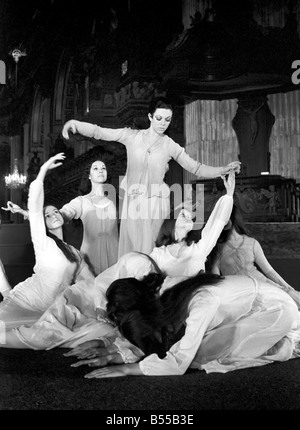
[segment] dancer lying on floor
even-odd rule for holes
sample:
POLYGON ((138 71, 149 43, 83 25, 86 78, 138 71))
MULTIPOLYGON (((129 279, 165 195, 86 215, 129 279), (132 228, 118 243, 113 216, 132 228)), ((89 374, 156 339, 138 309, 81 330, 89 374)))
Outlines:
POLYGON ((223 278, 218 275, 208 274, 201 274, 181 282, 159 295, 159 286, 154 285, 151 291, 148 283, 134 279, 121 279, 114 282, 107 291, 107 314, 116 324, 127 342, 111 343, 108 349, 101 340, 94 340, 94 352, 91 343, 84 344, 64 355, 84 357, 84 353, 88 353, 93 357, 76 362, 73 367, 84 365, 95 366, 113 365, 95 370, 85 376, 89 378, 117 377, 131 375, 182 375, 190 368, 214 372, 226 372, 242 368, 264 365, 276 361, 284 361, 294 357, 295 351, 294 334, 300 331, 300 314, 294 301, 286 292, 268 283, 244 276, 227 276, 223 278))
POLYGON ((115 325, 107 319, 106 308, 106 292, 111 283, 117 279, 129 277, 140 279, 151 272, 161 269, 167 275, 162 288, 168 288, 183 279, 196 274, 205 268, 205 259, 215 245, 219 235, 228 221, 232 208, 236 174, 232 173, 223 179, 227 194, 221 197, 218 201, 202 232, 201 238, 198 242, 187 243, 187 236, 194 226, 191 217, 186 210, 181 211, 177 220, 172 220, 170 244, 155 248, 151 254, 152 258, 144 254, 131 252, 121 257, 117 263, 106 270, 96 277, 95 282, 85 281, 78 282, 65 290, 45 312, 37 322, 30 326, 22 326, 6 333, 6 342, 3 347, 17 348, 48 349, 60 346, 74 348, 80 343, 115 332, 115 325))
POLYGON ((62 228, 64 221, 57 208, 52 205, 46 205, 43 209, 44 201, 44 179, 48 171, 61 165, 65 157, 63 153, 59 153, 51 158, 42 165, 36 179, 30 184, 28 202, 30 229, 35 256, 34 274, 11 289, 0 304, 0 321, 4 322, 7 329, 25 324, 31 324, 38 320, 46 309, 53 303, 55 299, 64 289, 78 280, 84 279, 94 282, 94 276, 78 250, 63 241, 63 232, 62 228))

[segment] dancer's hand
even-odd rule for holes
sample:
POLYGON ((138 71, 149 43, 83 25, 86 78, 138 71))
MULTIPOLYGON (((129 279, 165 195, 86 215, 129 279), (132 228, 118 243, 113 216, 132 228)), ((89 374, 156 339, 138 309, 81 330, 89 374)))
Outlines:
POLYGON ((10 201, 7 201, 7 207, 1 207, 2 210, 9 211, 12 213, 20 213, 22 216, 23 214, 24 219, 28 219, 29 215, 28 211, 23 209, 18 205, 10 201))
POLYGON ((92 358, 84 360, 81 360, 75 363, 71 364, 71 367, 79 367, 83 365, 87 365, 90 367, 103 367, 108 365, 109 364, 124 364, 124 362, 122 356, 117 352, 114 353, 105 355, 106 356, 92 358))
POLYGON ((116 351, 117 347, 114 345, 110 345, 106 347, 103 341, 99 339, 88 341, 79 345, 63 355, 67 357, 74 356, 80 359, 87 358, 91 358, 103 356, 116 351))
POLYGON ((241 162, 237 161, 235 161, 230 163, 224 167, 223 168, 222 175, 226 175, 232 172, 236 173, 236 174, 240 173, 241 167, 241 162))
POLYGON ((99 378, 119 377, 131 375, 143 375, 143 374, 139 367, 138 363, 134 363, 134 364, 115 365, 95 370, 85 375, 85 378, 89 379, 94 378, 101 379, 99 378))
POLYGON ((234 172, 230 172, 227 176, 227 177, 224 175, 221 176, 223 180, 224 185, 227 191, 227 195, 233 196, 235 188, 235 174, 234 172))
POLYGON ((49 158, 41 167, 39 171, 38 175, 36 179, 43 181, 45 177, 48 170, 51 170, 56 168, 62 165, 66 157, 64 154, 65 153, 59 153, 49 158))
POLYGON ((7 207, 1 207, 2 210, 9 211, 13 213, 22 213, 23 209, 18 205, 10 201, 7 201, 7 207))
POLYGON ((78 121, 74 120, 70 120, 66 122, 63 127, 62 134, 63 138, 67 139, 68 141, 69 137, 69 132, 70 130, 73 134, 77 133, 77 125, 78 121))
POLYGON ((62 134, 63 138, 67 139, 68 141, 69 137, 69 132, 70 130, 73 134, 77 133, 82 135, 83 136, 92 138, 94 137, 95 129, 95 125, 90 123, 78 121, 73 119, 66 122, 63 127, 62 134))
POLYGON ((62 152, 63 153, 59 153, 49 158, 41 167, 41 169, 50 170, 51 170, 58 167, 62 165, 66 157, 64 153, 62 152))

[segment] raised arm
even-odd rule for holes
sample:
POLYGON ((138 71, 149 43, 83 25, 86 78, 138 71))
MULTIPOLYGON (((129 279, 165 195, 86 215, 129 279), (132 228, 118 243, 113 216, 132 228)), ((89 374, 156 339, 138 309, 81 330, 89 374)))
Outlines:
POLYGON ((62 135, 65 139, 69 139, 69 132, 72 132, 74 134, 78 133, 85 137, 94 138, 98 140, 113 141, 125 144, 126 146, 127 141, 131 134, 136 133, 136 131, 134 131, 129 128, 114 129, 110 128, 104 128, 97 125, 85 122, 74 120, 69 120, 63 125, 62 135))
MULTIPOLYGON (((38 182, 43 183, 46 175, 48 171, 58 167, 62 165, 62 161, 66 158, 65 157, 64 153, 59 153, 54 156, 49 158, 40 168, 39 172, 35 180, 30 184, 30 188, 34 188, 34 184, 38 182)), ((32 194, 34 193, 29 194, 28 205, 29 212, 35 213, 39 211, 43 207, 44 201, 44 187, 35 187, 35 192, 33 197, 32 194)))
POLYGON ((205 178, 213 178, 229 174, 230 172, 239 173, 241 164, 238 160, 230 163, 226 166, 214 167, 205 165, 195 160, 188 155, 183 147, 176 143, 170 139, 169 146, 170 144, 170 155, 186 170, 200 177, 205 178))
POLYGON ((36 179, 32 181, 29 188, 28 205, 29 215, 30 231, 36 258, 37 259, 39 255, 43 253, 49 239, 46 234, 46 230, 45 225, 43 212, 44 200, 44 179, 48 170, 51 170, 61 165, 66 156, 62 152, 48 159, 43 165, 42 165, 36 179))
POLYGON ((218 200, 211 214, 210 215, 206 224, 202 231, 201 238, 197 244, 199 251, 208 256, 216 244, 219 237, 225 226, 228 222, 232 211, 233 203, 233 197, 235 186, 235 173, 230 173, 227 179, 223 175, 222 177, 227 193, 218 200))

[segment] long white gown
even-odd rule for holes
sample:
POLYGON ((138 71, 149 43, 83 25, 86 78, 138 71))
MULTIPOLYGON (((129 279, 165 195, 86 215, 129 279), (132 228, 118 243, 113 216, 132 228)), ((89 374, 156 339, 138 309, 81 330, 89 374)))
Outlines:
POLYGON ((146 137, 147 130, 134 130, 130 128, 112 129, 86 123, 80 123, 80 133, 85 136, 93 137, 98 140, 113 141, 124 144, 127 152, 127 171, 120 185, 124 193, 124 198, 122 206, 119 247, 119 257, 131 251, 136 251, 148 254, 152 251, 160 228, 164 219, 170 214, 170 189, 164 181, 165 175, 169 168, 168 164, 172 158, 179 163, 184 169, 200 177, 215 177, 219 175, 219 168, 204 165, 191 158, 182 147, 166 135, 158 136, 154 144, 148 147, 146 137))
POLYGON ((300 324, 300 316, 297 306, 287 293, 269 283, 261 282, 247 276, 226 276, 219 285, 202 287, 192 299, 189 305, 189 309, 184 336, 170 348, 165 358, 161 359, 155 354, 145 357, 139 364, 140 368, 145 375, 177 375, 184 374, 189 367, 210 372, 226 372, 247 367, 259 366, 276 361, 283 361, 293 358, 294 345, 293 340, 293 332, 299 332, 300 324))
POLYGON ((46 231, 43 212, 44 196, 43 182, 36 179, 30 185, 28 203, 30 228, 31 236, 35 254, 35 265, 33 269, 34 273, 32 276, 15 286, 0 304, 0 320, 9 328, 25 324, 30 324, 38 320, 45 310, 54 302, 55 298, 76 280, 86 279, 93 282, 94 278, 88 267, 82 258, 78 250, 72 247, 75 254, 78 255, 78 264, 69 261, 58 247, 53 239, 46 235, 46 231))
POLYGON ((62 207, 60 211, 65 218, 69 220, 74 219, 81 219, 83 224, 83 238, 80 250, 83 255, 87 256, 94 269, 96 275, 98 275, 109 267, 116 263, 118 256, 118 229, 115 203, 106 197, 100 202, 96 204, 91 200, 91 193, 83 196, 78 196, 62 207))
MULTIPOLYGON (((97 276, 94 282, 80 282, 68 288, 63 293, 34 325, 20 327, 14 331, 18 337, 27 347, 35 349, 49 349, 57 346, 74 347, 85 340, 109 334, 114 328, 106 318, 106 292, 110 284, 117 279, 131 277, 141 279, 150 272, 156 270, 151 261, 146 255, 132 252, 121 257, 118 262, 97 276), (102 317, 101 321, 96 321, 96 309, 101 312, 102 317)), ((206 258, 215 244, 221 232, 229 219, 233 204, 233 197, 225 194, 217 202, 202 233, 202 237, 200 241, 189 246, 185 244, 176 257, 165 247, 154 250, 152 256, 157 265, 162 266, 167 275, 162 290, 170 287, 181 280, 194 275, 204 268, 206 258)))

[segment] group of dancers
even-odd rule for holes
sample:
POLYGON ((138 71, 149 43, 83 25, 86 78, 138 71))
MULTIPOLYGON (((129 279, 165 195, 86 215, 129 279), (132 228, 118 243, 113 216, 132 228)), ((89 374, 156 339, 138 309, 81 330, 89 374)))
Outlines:
POLYGON ((60 209, 44 202, 44 180, 48 171, 59 167, 66 160, 63 153, 56 154, 43 164, 35 180, 30 183, 27 211, 11 202, 3 209, 22 213, 28 218, 35 255, 34 274, 11 289, 2 266, 0 266, 0 291, 4 298, 0 305, 0 318, 4 341, 0 347, 45 350, 59 347, 71 349, 65 355, 78 358, 73 367, 85 365, 97 368, 86 375, 87 379, 133 375, 183 375, 190 367, 210 372, 225 372, 245 367, 256 366, 297 357, 300 334, 300 293, 286 283, 267 261, 259 243, 248 234, 238 216, 234 201, 235 176, 240 170, 240 162, 233 162, 223 167, 206 166, 192 159, 179 144, 175 143, 166 133, 172 119, 173 109, 166 98, 153 99, 149 107, 150 127, 145 130, 103 128, 92 124, 70 119, 64 126, 62 132, 64 138, 68 139, 70 131, 91 138, 120 142, 127 147, 127 172, 121 184, 124 193, 119 234, 116 207, 105 191, 104 184, 107 178, 106 165, 100 160, 94 160, 89 169, 90 193, 74 198, 60 209), (176 218, 170 216, 169 188, 163 181, 170 159, 175 160, 185 169, 201 177, 222 177, 226 192, 217 202, 201 232, 201 238, 196 240, 192 234, 194 224, 191 212, 183 207, 176 218), (63 226, 65 221, 79 217, 83 223, 83 240, 79 250, 63 241, 63 226), (133 208, 140 208, 139 216, 133 216, 133 208))

